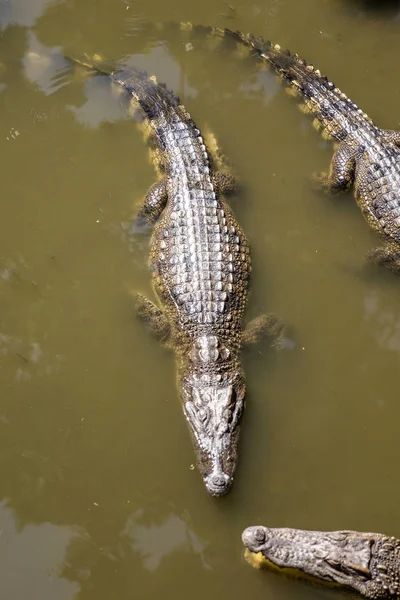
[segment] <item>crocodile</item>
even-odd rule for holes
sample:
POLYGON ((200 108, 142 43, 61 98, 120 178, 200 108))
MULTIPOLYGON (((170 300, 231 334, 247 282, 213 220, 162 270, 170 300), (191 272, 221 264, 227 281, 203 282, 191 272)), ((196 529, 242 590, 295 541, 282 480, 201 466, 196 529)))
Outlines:
POLYGON ((153 227, 150 243, 149 265, 158 305, 140 293, 134 294, 137 313, 160 342, 174 351, 177 364, 177 383, 180 397, 195 451, 197 467, 211 496, 221 496, 229 492, 237 462, 240 425, 246 391, 244 375, 239 356, 243 345, 257 342, 265 333, 277 339, 283 335, 283 324, 274 314, 262 315, 243 326, 243 314, 247 300, 251 263, 249 244, 246 237, 223 196, 234 192, 236 182, 214 138, 207 147, 198 127, 173 92, 154 78, 131 68, 114 70, 97 61, 75 58, 73 60, 108 76, 126 92, 134 108, 140 107, 143 114, 154 164, 160 176, 147 193, 137 216, 136 224, 141 227, 153 227))
POLYGON ((365 218, 372 229, 379 234, 384 243, 367 254, 370 260, 387 268, 396 273, 400 273, 400 131, 380 129, 361 109, 336 87, 334 83, 305 61, 289 51, 253 35, 231 30, 208 27, 209 32, 215 35, 233 39, 249 48, 260 59, 266 62, 291 85, 294 93, 302 99, 306 110, 312 114, 315 126, 322 131, 323 136, 334 141, 337 145, 334 151, 329 174, 323 173, 314 175, 314 183, 317 188, 334 194, 347 190, 353 185, 355 198, 365 218))
POLYGON ((242 540, 246 548, 254 558, 261 556, 258 566, 270 563, 282 569, 293 569, 307 576, 353 589, 367 598, 400 598, 400 540, 380 533, 367 533, 347 530, 327 532, 285 528, 269 528, 262 526, 252 526, 243 531, 242 540))

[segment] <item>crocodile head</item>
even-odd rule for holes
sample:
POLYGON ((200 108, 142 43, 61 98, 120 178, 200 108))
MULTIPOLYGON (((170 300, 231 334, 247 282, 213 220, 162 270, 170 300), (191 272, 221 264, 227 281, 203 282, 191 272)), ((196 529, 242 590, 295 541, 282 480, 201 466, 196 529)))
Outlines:
POLYGON ((202 336, 195 341, 180 379, 180 388, 185 416, 189 424, 197 460, 197 465, 208 492, 214 496, 221 496, 227 493, 231 487, 238 456, 238 445, 240 425, 240 419, 243 409, 245 394, 245 386, 242 372, 237 360, 233 360, 231 352, 228 348, 220 344, 217 336, 202 336))
POLYGON ((275 565, 282 568, 294 569, 312 577, 352 588, 365 596, 374 598, 396 596, 399 591, 397 578, 388 577, 391 561, 394 570, 398 572, 398 567, 393 560, 398 541, 380 534, 347 531, 319 532, 286 528, 274 529, 260 526, 246 528, 242 535, 242 542, 251 553, 262 553, 263 557, 275 565))

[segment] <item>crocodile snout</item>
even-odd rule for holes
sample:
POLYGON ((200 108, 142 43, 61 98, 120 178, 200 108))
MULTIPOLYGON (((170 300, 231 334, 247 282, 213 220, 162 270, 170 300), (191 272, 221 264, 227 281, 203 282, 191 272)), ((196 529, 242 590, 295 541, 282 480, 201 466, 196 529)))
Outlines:
POLYGON ((211 475, 205 478, 205 484, 208 491, 211 495, 216 496, 221 496, 226 494, 229 490, 232 484, 232 477, 230 477, 224 473, 217 474, 211 475))

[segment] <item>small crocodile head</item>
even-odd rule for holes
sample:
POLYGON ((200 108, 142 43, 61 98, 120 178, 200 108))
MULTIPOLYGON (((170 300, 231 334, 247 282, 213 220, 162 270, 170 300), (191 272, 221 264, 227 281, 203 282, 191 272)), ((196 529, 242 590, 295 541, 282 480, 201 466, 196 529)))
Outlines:
MULTIPOLYGON (((286 528, 274 529, 260 526, 246 528, 242 535, 242 541, 249 551, 256 554, 261 552, 264 558, 280 568, 294 569, 314 578, 353 588, 362 594, 374 598, 385 597, 389 589, 398 584, 388 577, 388 556, 394 553, 395 545, 392 538, 388 538, 382 534, 364 533, 346 530, 329 532, 311 531, 286 528)), ((396 587, 394 595, 400 590, 396 587)))
POLYGON ((180 387, 185 416, 188 421, 197 459, 197 465, 209 493, 214 496, 221 496, 227 493, 231 487, 238 456, 238 445, 240 425, 240 419, 243 409, 245 393, 245 386, 242 372, 239 363, 228 348, 220 343, 216 336, 202 336, 197 339, 186 361, 180 380, 180 387))

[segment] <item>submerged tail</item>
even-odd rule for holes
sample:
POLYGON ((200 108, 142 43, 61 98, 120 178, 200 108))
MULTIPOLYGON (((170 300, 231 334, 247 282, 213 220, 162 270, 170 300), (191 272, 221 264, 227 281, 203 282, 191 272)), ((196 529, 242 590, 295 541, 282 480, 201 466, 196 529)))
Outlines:
POLYGON ((193 137, 199 138, 200 133, 190 115, 172 90, 168 89, 165 83, 159 83, 154 76, 149 76, 146 71, 141 71, 133 67, 120 63, 116 66, 106 62, 97 56, 90 58, 86 56, 81 57, 67 56, 68 60, 92 70, 96 73, 105 75, 124 89, 132 104, 134 109, 140 108, 145 117, 145 121, 139 125, 149 146, 150 159, 157 171, 162 174, 165 170, 171 157, 167 150, 171 148, 171 134, 175 139, 176 144, 181 145, 182 129, 189 131, 193 137))
POLYGON ((320 71, 295 54, 259 37, 225 28, 223 33, 247 47, 262 59, 271 65, 277 74, 282 76, 303 98, 307 108, 325 129, 328 136, 338 140, 343 139, 353 127, 357 127, 360 120, 372 122, 367 115, 325 76, 321 75, 320 71))
POLYGON ((193 49, 194 45, 198 39, 209 39, 214 47, 219 43, 225 45, 230 42, 235 46, 247 47, 250 51, 272 67, 275 72, 286 80, 303 101, 307 110, 316 118, 315 124, 318 128, 322 128, 326 137, 341 140, 352 131, 367 121, 372 125, 371 119, 338 89, 333 82, 321 74, 319 70, 295 54, 259 37, 226 28, 200 25, 189 23, 168 23, 154 23, 145 25, 143 29, 150 32, 158 39, 165 34, 167 38, 180 39, 188 51, 193 49))
POLYGON ((144 112, 146 116, 150 121, 156 119, 160 114, 174 110, 181 106, 179 98, 163 83, 159 83, 154 76, 149 76, 146 71, 141 71, 133 67, 122 64, 115 66, 96 55, 92 57, 85 56, 76 56, 70 55, 65 57, 70 61, 104 75, 108 76, 113 81, 123 87, 126 91, 136 102, 144 112))

